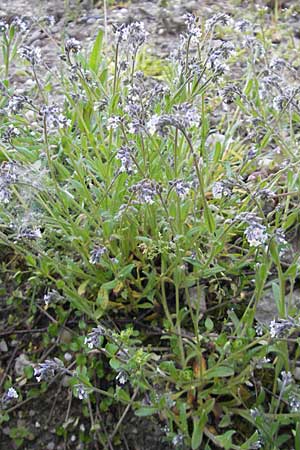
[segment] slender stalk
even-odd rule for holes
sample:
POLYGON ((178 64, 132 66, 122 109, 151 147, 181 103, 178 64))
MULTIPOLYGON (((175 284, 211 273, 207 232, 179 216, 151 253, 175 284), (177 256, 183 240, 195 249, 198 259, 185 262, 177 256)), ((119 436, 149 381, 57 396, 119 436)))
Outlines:
POLYGON ((8 79, 9 73, 10 47, 10 39, 9 41, 4 31, 3 36, 3 38, 5 46, 5 49, 3 49, 5 64, 5 79, 8 79))
POLYGON ((176 283, 175 289, 175 293, 176 313, 176 327, 179 339, 178 340, 179 344, 180 358, 182 368, 185 368, 185 355, 182 337, 181 334, 180 315, 180 305, 179 288, 177 284, 176 283))
POLYGON ((115 55, 115 61, 114 72, 113 89, 113 96, 115 95, 116 91, 117 82, 118 68, 118 59, 119 47, 119 43, 116 44, 115 55))

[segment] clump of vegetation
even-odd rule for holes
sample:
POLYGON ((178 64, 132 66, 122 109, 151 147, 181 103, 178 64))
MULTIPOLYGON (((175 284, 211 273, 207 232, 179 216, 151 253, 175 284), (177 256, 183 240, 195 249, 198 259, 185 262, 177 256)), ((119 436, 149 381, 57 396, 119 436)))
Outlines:
MULTIPOLYGON (((265 27, 267 11, 257 11, 255 24, 219 13, 204 22, 189 13, 186 17, 187 29, 164 67, 159 79, 145 75, 139 66, 139 53, 148 36, 141 22, 114 27, 115 44, 103 54, 101 30, 89 52, 83 52, 80 42, 72 38, 65 42, 61 57, 61 69, 45 67, 40 49, 21 43, 30 26, 24 19, 0 24, 4 62, 1 105, 0 194, 1 295, 6 298, 5 321, 14 341, 25 324, 30 331, 42 326, 39 338, 24 342, 28 361, 21 376, 15 377, 9 367, 4 375, 0 417, 3 424, 10 424, 19 405, 37 398, 42 402, 49 389, 63 380, 67 415, 55 432, 66 440, 70 434, 79 440, 78 448, 128 448, 124 431, 130 410, 138 417, 154 416, 164 433, 165 445, 178 449, 300 449, 300 391, 297 361, 299 354, 299 313, 285 298, 298 284, 299 255, 291 251, 299 224, 299 90, 297 62, 287 59, 284 46, 272 47, 272 30, 265 27), (261 324, 255 314, 266 289, 272 289, 278 315, 261 324), (15 92, 9 74, 20 70, 32 80, 28 94, 15 92), (86 426, 77 430, 69 415, 72 400, 77 398, 86 426), (115 418, 108 424, 103 417, 115 418)), ((31 434, 26 428, 12 426, 10 436, 20 447, 31 434)))

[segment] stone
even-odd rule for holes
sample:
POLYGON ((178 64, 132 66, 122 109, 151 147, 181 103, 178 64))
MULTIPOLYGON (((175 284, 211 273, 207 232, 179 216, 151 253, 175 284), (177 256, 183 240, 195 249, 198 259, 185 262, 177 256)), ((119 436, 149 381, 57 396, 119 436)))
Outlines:
POLYGON ((8 351, 8 347, 6 342, 3 338, 0 342, 0 352, 3 352, 4 353, 8 351))
POLYGON ((14 365, 15 372, 17 376, 23 376, 24 372, 24 368, 31 365, 31 363, 28 358, 26 354, 21 354, 16 358, 15 363, 15 367, 14 365))
MULTIPOLYGON (((201 286, 195 286, 191 287, 188 289, 189 297, 191 304, 192 308, 196 310, 198 307, 199 309, 199 315, 200 315, 199 319, 201 318, 207 309, 206 302, 205 288, 207 288, 203 285, 199 285, 201 286)), ((188 304, 188 299, 186 299, 186 303, 188 304)))
POLYGON ((300 367, 296 367, 293 374, 295 379, 295 380, 299 381, 300 379, 300 367))
MULTIPOLYGON (((272 289, 268 289, 264 294, 259 301, 256 309, 255 316, 257 321, 263 324, 269 324, 273 319, 278 317, 278 312, 275 301, 274 296, 272 289)), ((293 309, 299 309, 300 305, 300 289, 295 289, 291 294, 287 294, 285 297, 286 306, 288 314, 291 314, 293 311, 293 309)))
POLYGON ((65 329, 63 329, 63 331, 61 333, 60 338, 60 342, 65 344, 69 344, 72 340, 72 333, 69 331, 65 329))

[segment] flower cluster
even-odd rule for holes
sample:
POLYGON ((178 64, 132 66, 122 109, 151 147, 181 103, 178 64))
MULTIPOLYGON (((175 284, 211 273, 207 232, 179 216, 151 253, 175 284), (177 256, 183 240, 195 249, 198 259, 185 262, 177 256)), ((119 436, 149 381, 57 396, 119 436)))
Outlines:
POLYGON ((10 184, 15 183, 18 179, 18 173, 17 166, 15 163, 9 162, 11 163, 6 162, 1 164, 0 169, 0 203, 5 203, 5 204, 9 203, 9 202, 11 198, 11 193, 9 189, 10 184))
POLYGON ((193 14, 189 13, 188 13, 184 15, 185 23, 187 26, 187 31, 188 35, 194 38, 200 38, 202 34, 201 31, 201 30, 197 23, 197 19, 193 14))
POLYGON ((230 18, 227 14, 223 13, 218 13, 214 15, 209 19, 207 20, 205 26, 206 32, 211 32, 216 25, 219 24, 225 26, 229 24, 230 18))
POLYGON ((59 302, 61 300, 63 300, 63 298, 59 293, 58 291, 54 290, 50 290, 44 295, 43 300, 46 306, 50 306, 48 305, 51 304, 59 302))
POLYGON ((16 237, 16 241, 24 239, 33 240, 34 240, 38 239, 42 237, 42 233, 40 228, 36 226, 27 225, 23 225, 18 228, 18 232, 16 237))
POLYGON ((175 112, 174 117, 179 121, 181 129, 182 128, 191 128, 191 127, 199 125, 200 120, 200 116, 198 112, 196 107, 186 102, 176 105, 173 106, 175 112))
POLYGON ((90 253, 90 255, 89 262, 92 264, 99 264, 99 263, 104 255, 108 253, 108 249, 104 246, 100 245, 97 245, 95 248, 94 247, 90 253))
POLYGON ((19 56, 23 59, 27 60, 33 67, 37 65, 41 62, 41 49, 38 47, 36 47, 22 46, 18 51, 19 56))
POLYGON ((124 145, 119 148, 119 149, 115 157, 121 161, 121 166, 119 170, 121 172, 125 172, 129 175, 133 174, 136 172, 136 168, 133 161, 133 155, 134 149, 135 148, 124 145))
POLYGON ((268 238, 267 230, 266 226, 263 225, 257 222, 254 222, 247 227, 244 233, 248 242, 251 248, 252 247, 258 247, 261 245, 263 245, 267 242, 268 238))
POLYGON ((290 412, 293 413, 299 413, 300 411, 300 400, 299 396, 292 394, 290 394, 289 399, 289 404, 290 412))
POLYGON ((70 120, 65 117, 62 113, 60 108, 54 105, 50 106, 44 105, 40 108, 39 113, 40 117, 46 122, 47 127, 49 130, 53 130, 65 128, 70 126, 71 122, 70 120))
POLYGON ((235 50, 234 45, 230 42, 222 42, 219 46, 210 50, 207 60, 208 66, 212 69, 215 74, 220 75, 227 71, 227 67, 225 63, 228 58, 232 55, 235 50))
POLYGON ((174 189, 178 196, 182 199, 186 198, 190 191, 191 187, 191 183, 183 180, 181 179, 177 179, 179 180, 169 181, 169 183, 172 189, 174 189))
POLYGON ((117 375, 116 378, 116 380, 118 384, 122 385, 126 384, 128 380, 128 376, 126 372, 124 370, 120 370, 117 375))
POLYGON ((12 387, 10 387, 3 395, 1 398, 1 403, 3 406, 4 407, 8 404, 17 399, 18 399, 19 396, 16 390, 12 387))
POLYGON ((4 18, 1 18, 0 21, 0 33, 5 33, 8 29, 8 24, 4 18))
POLYGON ((12 144, 12 139, 20 135, 20 132, 18 128, 14 127, 14 125, 10 123, 4 132, 1 137, 3 142, 12 144))
POLYGON ((33 21, 31 17, 27 16, 15 16, 11 22, 11 26, 15 27, 16 30, 20 33, 25 33, 29 31, 33 23, 33 21))
POLYGON ((57 358, 52 359, 54 360, 47 360, 43 363, 38 364, 34 369, 34 375, 36 379, 38 382, 51 380, 55 375, 63 372, 64 370, 64 366, 63 362, 59 359, 57 358))
POLYGON ((126 103, 124 110, 129 117, 130 121, 128 124, 128 129, 130 133, 136 134, 144 132, 146 122, 155 104, 159 99, 161 102, 165 95, 169 93, 168 87, 161 83, 149 79, 145 77, 142 71, 137 71, 134 75, 133 85, 128 88, 128 93, 126 99, 126 103))
POLYGON ((113 130, 117 129, 120 125, 122 120, 121 119, 119 116, 112 116, 108 118, 107 121, 106 125, 108 130, 113 130))
POLYGON ((139 203, 153 204, 154 202, 154 197, 156 196, 158 187, 156 182, 152 180, 144 179, 129 188, 129 191, 135 194, 139 203))
POLYGON ((239 19, 241 20, 237 20, 234 24, 234 29, 239 32, 243 32, 247 31, 251 28, 251 24, 248 20, 244 19, 239 19))
POLYGON ((65 51, 67 54, 72 53, 78 53, 81 49, 81 45, 79 41, 74 38, 71 38, 67 40, 65 44, 65 51))
POLYGON ((291 373, 291 372, 282 371, 280 375, 280 380, 282 384, 281 388, 282 392, 285 388, 293 383, 293 377, 291 373))
POLYGON ((286 318, 288 319, 282 319, 280 318, 276 320, 272 320, 269 327, 270 331, 270 336, 273 338, 278 337, 282 337, 286 335, 294 328, 295 328, 299 327, 299 323, 294 319, 290 317, 286 318))
POLYGON ((221 199, 223 197, 230 197, 231 193, 231 189, 230 188, 226 183, 222 182, 215 182, 212 187, 212 193, 213 197, 217 199, 221 199))
POLYGON ((9 99, 7 107, 8 112, 11 114, 18 114, 25 106, 26 105, 31 105, 32 101, 29 97, 21 95, 12 95, 9 99))
POLYGON ((123 24, 113 28, 116 36, 116 40, 117 44, 123 44, 128 52, 134 54, 138 50, 140 46, 144 44, 148 35, 145 29, 143 22, 133 22, 129 24, 123 24))
POLYGON ((174 106, 175 114, 165 114, 160 116, 156 115, 153 115, 148 122, 147 126, 149 134, 152 135, 156 133, 161 136, 165 136, 168 132, 168 127, 172 126, 182 130, 195 126, 199 124, 200 118, 199 114, 196 108, 192 106, 187 103, 182 103, 174 106))
POLYGON ((105 336, 108 332, 108 330, 103 326, 99 324, 95 329, 94 327, 90 333, 89 333, 85 339, 84 343, 88 346, 89 349, 91 349, 99 347, 100 343, 99 344, 99 339, 101 336, 105 336))
POLYGON ((89 390, 86 386, 81 383, 79 384, 74 385, 74 392, 76 396, 79 400, 85 400, 88 398, 89 394, 89 390))

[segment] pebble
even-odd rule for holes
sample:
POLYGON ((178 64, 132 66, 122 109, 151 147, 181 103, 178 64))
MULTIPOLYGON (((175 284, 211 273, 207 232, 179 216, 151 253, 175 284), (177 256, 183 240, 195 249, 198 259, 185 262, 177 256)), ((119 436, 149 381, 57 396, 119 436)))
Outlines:
MULTIPOLYGON (((197 309, 199 308, 200 317, 202 317, 203 313, 205 312, 207 308, 206 303, 205 286, 204 285, 200 285, 199 287, 195 286, 188 289, 189 299, 190 300, 192 308, 197 309)), ((187 303, 188 299, 186 299, 186 305, 187 303)))
MULTIPOLYGON (((278 317, 278 311, 275 302, 273 291, 271 290, 266 291, 258 303, 255 314, 255 317, 260 323, 268 325, 273 319, 278 317)), ((285 296, 286 308, 290 304, 291 309, 299 309, 300 305, 300 289, 295 289, 292 294, 291 299, 289 294, 285 296)))
POLYGON ((55 448, 55 443, 54 442, 50 442, 48 443, 46 448, 48 449, 46 450, 54 450, 55 448))
POLYGON ((70 376, 66 375, 64 377, 63 375, 62 381, 62 383, 61 381, 63 387, 69 387, 70 385, 69 381, 71 378, 70 376))
POLYGON ((8 351, 8 347, 6 342, 3 338, 0 342, 0 351, 4 353, 8 351))
POLYGON ((20 354, 16 359, 14 369, 17 376, 22 376, 24 373, 24 368, 31 365, 31 363, 28 358, 26 354, 20 354))
POLYGON ((60 342, 65 344, 69 344, 72 340, 72 333, 65 329, 63 329, 63 331, 61 333, 60 338, 60 342))
POLYGON ((299 381, 300 379, 300 367, 296 367, 294 371, 294 376, 295 380, 299 381))
POLYGON ((67 352, 64 354, 64 359, 69 362, 70 361, 72 360, 72 354, 67 352))

